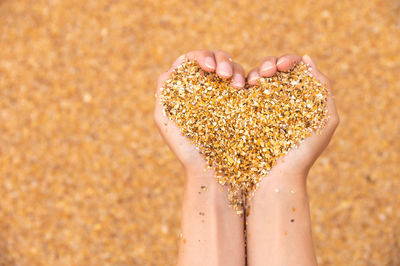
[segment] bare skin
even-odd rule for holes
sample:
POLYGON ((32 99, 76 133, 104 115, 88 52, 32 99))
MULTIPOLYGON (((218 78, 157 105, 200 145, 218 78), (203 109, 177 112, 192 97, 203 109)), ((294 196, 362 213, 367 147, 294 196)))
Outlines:
MULTIPOLYGON (((162 114, 162 107, 159 97, 157 97, 154 115, 154 119, 162 136, 183 166, 185 170, 185 180, 181 227, 182 227, 182 236, 180 244, 178 259, 178 265, 208 265, 212 266, 223 265, 244 265, 245 259, 245 254, 243 228, 243 218, 238 216, 228 205, 227 192, 214 180, 214 172, 210 170, 205 171, 205 162, 193 145, 184 137, 180 133, 175 124, 162 114)), ((185 55, 190 59, 196 60, 204 71, 213 72, 224 78, 231 78, 232 85, 238 89, 243 88, 245 81, 245 74, 243 68, 238 64, 232 61, 228 53, 221 51, 204 51, 192 51, 185 55)), ((183 62, 184 57, 179 57, 168 71, 160 75, 158 82, 156 95, 159 95, 162 85, 172 71, 183 62)))
MULTIPOLYGON (((328 144, 339 122, 331 91, 329 92, 328 107, 330 118, 327 126, 319 136, 315 134, 303 142, 298 149, 292 150, 274 166, 269 175, 263 179, 257 192, 250 202, 251 214, 247 219, 247 253, 248 265, 297 265, 317 265, 312 242, 308 197, 306 187, 306 179, 309 169, 328 144)), ((162 106, 158 96, 153 116, 163 138, 185 168, 185 181, 182 222, 182 237, 179 250, 178 265, 245 265, 245 253, 243 231, 243 218, 239 217, 228 205, 227 194, 214 179, 214 172, 210 170, 205 171, 205 162, 193 145, 181 135, 179 130, 162 112, 162 106)), ((209 51, 203 50, 190 52, 186 56, 190 59, 196 60, 204 71, 213 72, 224 78, 231 78, 232 85, 241 90, 246 82, 243 68, 237 63, 232 61, 228 53, 221 51, 209 51)), ((316 67, 308 56, 285 55, 279 58, 271 56, 267 58, 256 68, 250 71, 246 81, 253 86, 260 77, 270 77, 278 71, 286 71, 302 61, 310 65, 314 76, 331 90, 331 83, 316 67)), ((159 95, 162 85, 172 71, 183 62, 184 57, 179 57, 168 71, 160 75, 158 82, 156 96, 159 95)))
POLYGON ((295 55, 286 55, 279 58, 275 57, 268 57, 260 66, 249 72, 249 84, 255 84, 258 78, 272 76, 278 71, 287 71, 301 61, 308 64, 312 67, 312 73, 321 83, 327 83, 330 93, 328 97, 328 109, 330 116, 328 123, 320 135, 314 134, 308 138, 296 149, 292 150, 275 165, 269 175, 263 179, 258 190, 251 202, 251 215, 247 218, 248 223, 247 227, 248 233, 247 241, 248 247, 248 265, 254 266, 261 265, 279 266, 287 265, 306 266, 317 265, 312 240, 309 204, 306 186, 306 180, 308 172, 312 165, 329 143, 338 124, 339 119, 332 95, 330 80, 318 70, 310 57, 306 55, 302 58, 295 55))

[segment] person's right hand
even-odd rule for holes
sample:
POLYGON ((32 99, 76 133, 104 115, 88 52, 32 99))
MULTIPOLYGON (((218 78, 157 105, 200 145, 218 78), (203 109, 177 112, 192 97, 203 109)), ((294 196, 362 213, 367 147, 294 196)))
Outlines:
POLYGON ((207 72, 214 72, 222 78, 231 79, 232 86, 242 90, 245 84, 245 75, 243 67, 240 64, 233 62, 230 54, 223 51, 217 51, 199 50, 189 52, 185 55, 180 56, 172 65, 170 69, 159 76, 156 93, 156 101, 154 115, 155 122, 162 136, 170 148, 184 167, 186 171, 196 171, 200 170, 203 171, 205 167, 205 161, 192 143, 182 135, 178 127, 167 117, 163 115, 163 108, 160 97, 161 92, 160 91, 164 83, 175 69, 184 62, 185 58, 197 61, 202 69, 207 72))

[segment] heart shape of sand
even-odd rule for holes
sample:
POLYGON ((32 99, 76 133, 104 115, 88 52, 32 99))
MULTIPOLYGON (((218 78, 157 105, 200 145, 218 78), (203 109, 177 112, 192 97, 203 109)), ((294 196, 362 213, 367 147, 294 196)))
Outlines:
POLYGON ((215 170, 217 180, 220 184, 228 186, 230 191, 230 203, 239 211, 243 205, 241 195, 254 191, 263 176, 267 175, 269 170, 276 164, 276 161, 314 132, 322 129, 326 124, 328 116, 327 105, 327 99, 328 93, 327 86, 320 83, 312 75, 308 66, 301 63, 288 72, 279 72, 271 78, 261 78, 255 86, 246 85, 244 89, 239 90, 230 86, 230 81, 219 77, 214 73, 208 73, 203 71, 196 62, 186 60, 183 64, 176 69, 164 84, 161 95, 165 113, 180 129, 182 133, 197 147, 209 166, 215 170))

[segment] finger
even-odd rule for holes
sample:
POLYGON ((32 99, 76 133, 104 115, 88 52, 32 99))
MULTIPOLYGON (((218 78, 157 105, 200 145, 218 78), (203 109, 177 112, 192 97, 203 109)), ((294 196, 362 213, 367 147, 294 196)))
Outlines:
POLYGON ((270 77, 274 75, 276 73, 277 69, 276 63, 277 59, 277 58, 273 56, 269 56, 262 62, 260 66, 259 75, 263 77, 270 77))
POLYGON ((233 65, 233 77, 231 82, 233 87, 240 89, 244 87, 245 83, 245 72, 243 68, 240 64, 234 62, 233 65))
POLYGON ((217 65, 216 70, 217 75, 223 78, 231 78, 233 73, 233 63, 230 54, 224 51, 215 51, 214 54, 216 61, 217 65))
POLYGON ((159 75, 157 82, 157 87, 156 94, 161 86, 162 88, 163 83, 167 80, 172 72, 179 66, 183 63, 186 57, 186 55, 182 55, 178 57, 167 71, 159 75))
POLYGON ((179 66, 185 61, 186 55, 182 55, 178 57, 171 66, 169 70, 166 72, 170 71, 168 72, 171 72, 177 68, 179 66))
POLYGON ((329 79, 322 73, 320 72, 316 66, 316 65, 312 60, 309 55, 308 56, 307 54, 303 56, 302 59, 303 62, 311 67, 311 72, 316 79, 323 83, 326 83, 328 86, 329 88, 330 84, 329 79))
POLYGON ((252 86, 255 85, 260 77, 259 73, 259 69, 258 67, 253 69, 248 73, 247 80, 248 84, 252 86))
POLYGON ((277 61, 277 70, 282 71, 288 71, 290 70, 302 60, 301 56, 290 54, 286 55, 284 55, 280 57, 277 61))
POLYGON ((314 77, 320 82, 327 85, 329 90, 331 90, 331 83, 328 77, 326 76, 321 72, 320 72, 316 66, 316 65, 312 60, 309 55, 305 55, 301 58, 303 62, 311 67, 311 72, 314 77))
POLYGON ((207 72, 214 72, 216 68, 216 63, 215 59, 214 54, 212 51, 204 50, 198 50, 196 51, 192 51, 186 54, 186 55, 188 59, 197 61, 202 69, 207 72))
POLYGON ((339 123, 339 117, 334 100, 333 94, 332 91, 332 86, 330 81, 329 78, 319 71, 315 64, 312 60, 309 55, 305 55, 301 58, 303 62, 311 67, 311 72, 314 77, 319 81, 327 85, 329 93, 327 102, 328 110, 330 117, 327 127, 328 128, 334 131, 339 123))

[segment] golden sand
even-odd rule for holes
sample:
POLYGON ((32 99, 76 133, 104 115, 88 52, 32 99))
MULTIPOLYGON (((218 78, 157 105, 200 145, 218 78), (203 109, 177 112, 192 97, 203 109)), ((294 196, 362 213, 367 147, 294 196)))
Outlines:
POLYGON ((310 171, 309 182, 314 242, 320 266, 400 265, 400 170, 399 109, 400 37, 399 0, 300 1, 178 1, 174 0, 154 1, 117 1, 1 0, 0 7, 0 265, 175 265, 179 241, 183 175, 181 167, 161 138, 152 120, 156 77, 168 68, 178 56, 194 49, 221 49, 227 51, 248 70, 258 65, 265 56, 288 53, 309 54, 318 66, 331 80, 341 123, 330 145, 310 171))

